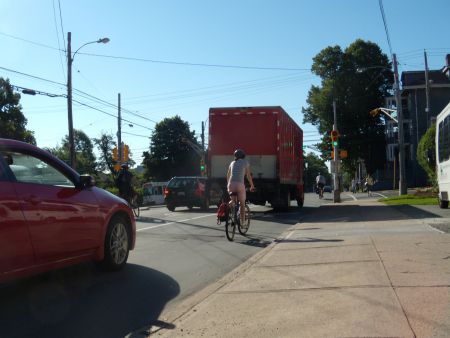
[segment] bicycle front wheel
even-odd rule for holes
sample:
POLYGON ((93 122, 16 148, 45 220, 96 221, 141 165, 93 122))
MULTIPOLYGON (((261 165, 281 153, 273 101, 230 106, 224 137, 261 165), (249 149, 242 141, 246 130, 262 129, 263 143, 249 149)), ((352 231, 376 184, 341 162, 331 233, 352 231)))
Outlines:
POLYGON ((233 241, 235 233, 236 225, 236 224, 233 219, 233 217, 231 214, 231 212, 229 212, 225 222, 225 228, 226 236, 229 241, 233 241))
MULTIPOLYGON (((245 235, 247 232, 249 228, 250 224, 250 209, 248 205, 245 205, 245 223, 243 224, 242 225, 240 221, 239 223, 238 230, 241 235, 245 235)), ((237 216, 240 217, 240 215, 237 216)))
POLYGON ((136 218, 139 217, 140 213, 140 209, 139 204, 137 198, 137 196, 135 196, 131 201, 130 205, 131 209, 132 207, 133 213, 136 218))
POLYGON ((139 205, 134 205, 132 208, 134 214, 136 218, 138 218, 140 214, 140 209, 139 205))

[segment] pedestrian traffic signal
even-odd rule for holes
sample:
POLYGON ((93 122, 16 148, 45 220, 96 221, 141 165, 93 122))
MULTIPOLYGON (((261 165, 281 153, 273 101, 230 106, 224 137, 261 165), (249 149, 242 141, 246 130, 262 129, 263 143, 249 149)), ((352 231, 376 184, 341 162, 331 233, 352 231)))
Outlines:
POLYGON ((126 162, 129 160, 129 146, 125 144, 123 146, 123 161, 126 162))
POLYGON ((113 156, 113 160, 117 162, 118 160, 119 162, 118 148, 116 147, 112 149, 113 156))
POLYGON ((333 147, 337 147, 338 145, 339 134, 337 130, 332 130, 330 135, 331 137, 332 145, 333 147))

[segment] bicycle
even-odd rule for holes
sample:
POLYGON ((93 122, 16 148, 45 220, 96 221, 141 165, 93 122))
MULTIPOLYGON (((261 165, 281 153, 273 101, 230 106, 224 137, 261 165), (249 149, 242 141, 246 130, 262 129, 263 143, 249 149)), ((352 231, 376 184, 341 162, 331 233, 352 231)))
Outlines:
POLYGON ((138 198, 138 194, 134 194, 130 201, 128 202, 133 211, 133 213, 135 216, 135 218, 138 218, 140 214, 140 208, 138 198))
POLYGON ((140 207, 138 199, 138 194, 134 193, 130 199, 128 196, 120 196, 126 201, 128 205, 132 210, 135 217, 136 218, 138 218, 140 214, 140 207))
POLYGON ((323 198, 324 186, 320 184, 319 183, 316 187, 316 193, 319 194, 319 199, 322 199, 323 198))
POLYGON ((245 205, 245 224, 241 224, 240 219, 240 204, 237 198, 237 194, 235 192, 230 193, 231 202, 228 206, 229 210, 228 211, 225 223, 225 228, 226 236, 229 241, 233 241, 237 225, 238 230, 241 235, 245 236, 249 228, 250 224, 250 209, 246 200, 245 205))

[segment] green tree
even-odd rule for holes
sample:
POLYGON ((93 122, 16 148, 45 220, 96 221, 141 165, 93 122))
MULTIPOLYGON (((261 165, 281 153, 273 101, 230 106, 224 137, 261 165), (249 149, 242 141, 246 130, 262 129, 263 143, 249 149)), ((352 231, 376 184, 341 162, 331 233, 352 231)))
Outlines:
POLYGON ((417 150, 417 159, 420 166, 424 169, 427 174, 429 182, 434 186, 437 185, 436 164, 435 154, 436 150, 435 138, 436 134, 436 124, 433 124, 420 139, 417 150))
POLYGON ((114 169, 114 164, 115 164, 112 153, 113 149, 118 145, 114 140, 114 135, 102 133, 99 138, 94 138, 93 141, 99 151, 100 155, 97 164, 97 170, 102 172, 109 171, 109 172, 115 180, 117 174, 114 169))
POLYGON ((305 191, 314 191, 316 183, 316 176, 320 173, 326 178, 327 182, 331 183, 331 176, 328 171, 328 169, 325 163, 325 160, 321 159, 320 157, 313 153, 305 154, 304 160, 307 165, 305 172, 304 183, 305 181, 305 191))
POLYGON ((23 114, 21 105, 19 103, 21 97, 19 93, 15 93, 8 79, 4 79, 0 77, 0 137, 18 140, 33 144, 37 144, 33 132, 26 129, 27 120, 23 114))
POLYGON ((330 159, 332 149, 330 135, 334 122, 333 99, 336 103, 337 120, 339 135, 339 147, 348 151, 348 158, 343 160, 343 169, 354 173, 359 158, 364 159, 368 173, 373 173, 377 168, 382 168, 385 162, 385 140, 383 119, 380 115, 373 117, 369 113, 372 109, 382 106, 384 102, 384 98, 389 95, 392 88, 393 76, 388 58, 376 44, 358 39, 343 51, 339 46, 327 47, 313 58, 312 72, 322 79, 320 87, 313 85, 309 91, 307 101, 307 107, 303 108, 304 118, 303 122, 311 123, 316 126, 322 137, 322 141, 318 146, 324 159, 330 159))
POLYGON ((169 179, 174 176, 189 175, 199 175, 199 169, 200 158, 188 144, 182 141, 183 137, 196 144, 198 143, 195 137, 195 132, 190 130, 188 122, 183 121, 178 115, 172 118, 167 118, 157 124, 156 125, 152 134, 151 141, 150 152, 143 152, 144 158, 143 163, 146 169, 145 178, 164 181, 169 179))
MULTIPOLYGON (((93 150, 93 144, 91 140, 84 132, 80 130, 74 129, 74 137, 76 157, 76 168, 79 173, 86 174, 95 174, 97 165, 95 156, 93 150)), ((69 162, 69 147, 68 134, 62 140, 62 146, 58 146, 50 150, 52 153, 67 163, 69 162)))

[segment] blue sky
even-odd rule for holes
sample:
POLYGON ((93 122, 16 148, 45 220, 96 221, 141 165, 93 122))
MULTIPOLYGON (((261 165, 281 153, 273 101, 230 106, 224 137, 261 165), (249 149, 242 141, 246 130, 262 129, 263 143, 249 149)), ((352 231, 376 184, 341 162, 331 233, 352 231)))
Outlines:
MULTIPOLYGON (((67 32, 72 32, 72 52, 84 44, 107 36, 111 41, 107 44, 90 44, 83 47, 74 58, 73 73, 74 100, 93 108, 74 102, 73 111, 74 126, 93 138, 104 132, 115 134, 117 130, 117 95, 121 92, 124 122, 122 140, 129 145, 136 163, 140 161, 142 151, 148 149, 150 133, 157 121, 177 115, 190 123, 191 128, 200 134, 202 121, 207 122, 209 107, 222 106, 281 105, 304 130, 305 144, 310 145, 320 137, 315 128, 302 122, 301 107, 306 105, 307 93, 312 84, 321 83, 310 71, 313 56, 329 45, 340 45, 343 49, 359 38, 377 43, 386 54, 390 54, 378 0, 229 0, 225 1, 203 0, 78 1, 60 0, 0 0, 1 19, 0 24, 0 76, 9 78, 12 84, 54 94, 66 94, 67 62, 63 51, 67 46, 67 32), (97 101, 96 97, 111 104, 97 101)), ((440 69, 444 64, 446 54, 450 52, 447 26, 450 0, 383 0, 392 50, 398 57, 400 71, 424 69, 423 49, 427 50, 430 69, 440 69)), ((23 112, 28 120, 27 128, 34 131, 39 147, 55 147, 68 131, 66 98, 22 95, 23 112)))

